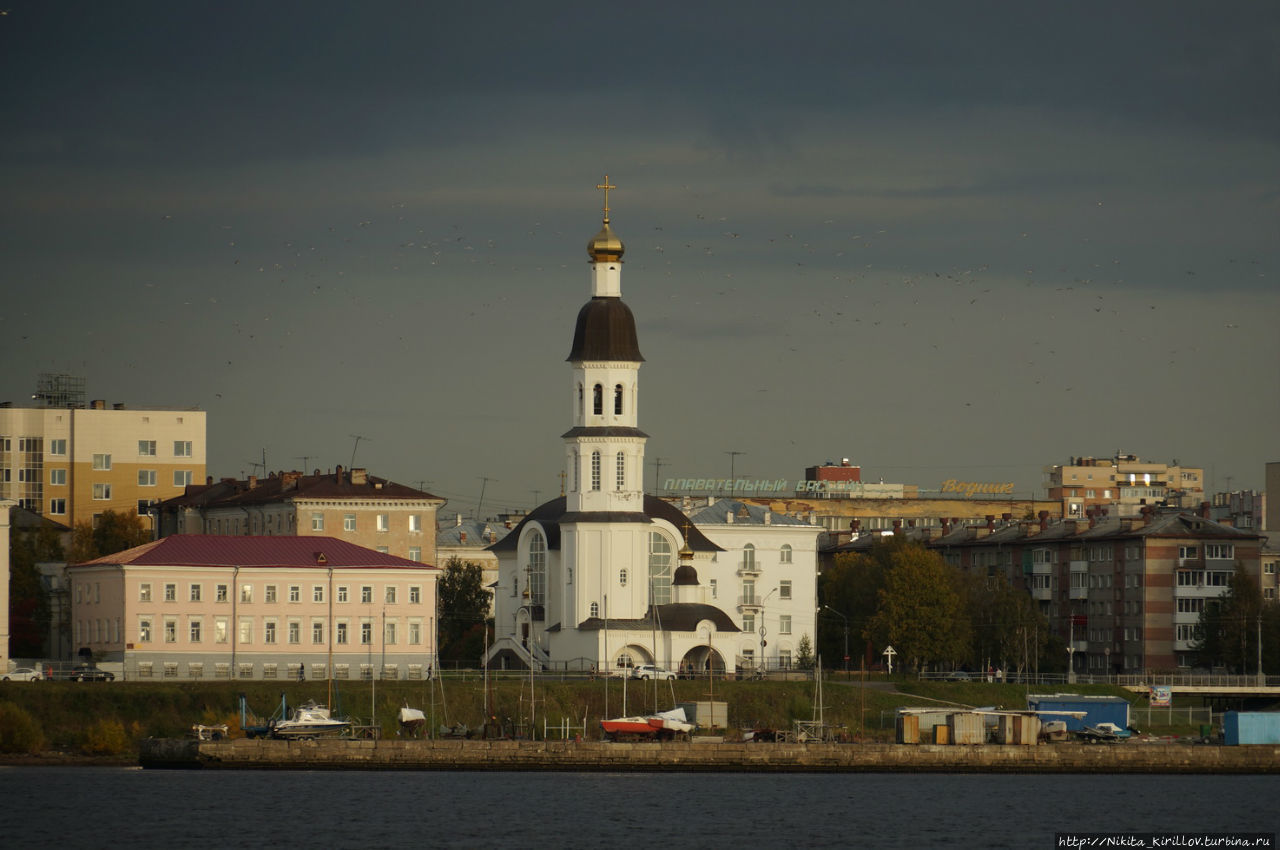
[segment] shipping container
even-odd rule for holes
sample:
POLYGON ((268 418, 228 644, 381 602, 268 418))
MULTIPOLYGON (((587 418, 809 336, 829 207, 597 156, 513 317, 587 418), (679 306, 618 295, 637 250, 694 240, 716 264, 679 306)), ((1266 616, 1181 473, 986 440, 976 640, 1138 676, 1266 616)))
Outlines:
POLYGON ((896 741, 900 744, 916 744, 920 743, 919 730, 919 716, 912 714, 900 714, 896 717, 896 741))
POLYGON ((1231 745, 1280 744, 1280 712, 1247 712, 1229 711, 1224 714, 1223 724, 1224 744, 1231 745))
POLYGON ((985 744, 986 737, 985 724, 983 715, 965 712, 955 712, 948 716, 949 735, 952 743, 958 745, 985 744))
POLYGON ((1129 728, 1129 702, 1120 697, 1112 696, 1067 694, 1059 693, 1050 695, 1027 695, 1027 704, 1029 709, 1035 711, 1056 711, 1085 712, 1085 717, 1061 716, 1052 718, 1065 721, 1069 731, 1080 731, 1086 726, 1095 726, 1103 721, 1113 723, 1122 729, 1129 728))

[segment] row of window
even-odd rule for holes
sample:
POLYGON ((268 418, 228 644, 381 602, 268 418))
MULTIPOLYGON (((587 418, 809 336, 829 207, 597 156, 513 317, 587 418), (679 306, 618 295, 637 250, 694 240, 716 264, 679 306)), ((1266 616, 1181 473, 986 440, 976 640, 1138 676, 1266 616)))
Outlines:
MULTIPOLYGON (((592 393, 592 410, 594 415, 604 415, 604 386, 598 383, 593 386, 592 393)), ((615 385, 613 393, 613 414, 619 416, 623 414, 624 387, 620 383, 615 385)), ((584 402, 584 387, 579 383, 578 388, 579 405, 582 406, 584 402)))
MULTIPOLYGON (((1234 544, 1203 544, 1203 558, 1208 559, 1234 559, 1234 544)), ((1198 559, 1200 549, 1194 545, 1179 546, 1179 558, 1184 560, 1189 559, 1198 559)))
MULTIPOLYGON (((602 491, 602 456, 600 450, 594 450, 590 458, 590 482, 592 491, 602 491)), ((618 451, 615 457, 614 483, 616 492, 626 489, 627 469, 626 457, 624 452, 618 451)), ((575 458, 574 469, 574 490, 581 488, 578 464, 575 458)))
MULTIPOLYGON (((282 669, 278 663, 264 662, 262 666, 261 679, 277 679, 283 674, 286 679, 295 680, 306 676, 307 672, 301 663, 286 663, 282 669)), ((139 661, 135 672, 139 679, 150 679, 155 677, 154 661, 139 661)), ((255 667, 254 662, 239 662, 236 666, 237 679, 254 679, 255 667)), ((187 662, 186 667, 187 678, 198 679, 204 676, 206 665, 202 662, 187 662)), ((213 678, 226 679, 231 678, 231 664, 226 662, 213 663, 213 678)), ((333 678, 343 680, 351 678, 351 664, 336 662, 333 666, 333 678)), ((327 678, 328 668, 324 662, 310 664, 310 679, 319 680, 327 678)), ((405 677, 411 680, 420 680, 424 678, 424 664, 407 664, 405 677)), ((180 662, 162 662, 162 674, 164 678, 179 678, 180 662)), ((381 664, 380 678, 385 679, 399 679, 399 664, 381 664)), ((370 681, 373 677, 375 664, 362 663, 357 666, 360 680, 370 681)))
POLYGON ((1233 573, 1221 571, 1187 570, 1177 570, 1176 575, 1176 585, 1182 587, 1203 587, 1207 586, 1218 587, 1227 587, 1233 573))
MULTIPOLYGON (((178 602, 178 583, 163 583, 162 588, 162 599, 166 602, 178 602)), ((187 584, 187 600, 191 602, 203 602, 203 585, 199 583, 187 584)), ((280 597, 278 585, 268 584, 263 587, 263 601, 268 604, 277 603, 280 597)), ((287 602, 298 603, 303 601, 303 585, 287 585, 286 590, 287 602)), ((396 604, 399 597, 398 585, 384 585, 382 599, 385 604, 396 604)), ((246 583, 240 586, 239 602, 249 604, 254 603, 255 585, 246 583)), ((310 586, 310 601, 314 603, 325 603, 326 585, 318 584, 310 586)), ((351 587, 339 584, 335 589, 335 603, 345 603, 352 601, 351 587)), ((138 601, 143 602, 154 601, 152 582, 139 583, 138 601)), ((374 586, 362 584, 359 588, 360 604, 370 604, 374 603, 374 586)), ((214 602, 228 602, 230 585, 226 584, 214 584, 214 602)), ((410 585, 408 589, 408 604, 422 604, 422 589, 420 585, 410 585)), ((88 591, 88 585, 77 585, 76 601, 81 602, 81 589, 88 591)))
MULTIPOLYGON (((92 484, 92 499, 98 501, 110 501, 113 496, 113 484, 99 482, 92 484)), ((184 487, 192 483, 193 475, 192 470, 174 470, 172 477, 174 487, 184 487)), ((156 471, 152 470, 139 470, 138 477, 138 486, 157 486, 156 471)))
MULTIPOLYGON (((378 532, 387 532, 391 530, 391 524, 390 515, 385 513, 375 514, 375 527, 378 532)), ((311 517, 311 530, 319 532, 325 530, 325 515, 321 512, 312 512, 311 517)), ((407 530, 411 533, 421 533, 422 529, 421 514, 409 514, 408 519, 407 530)), ((345 513, 343 519, 343 530, 347 532, 357 532, 357 515, 353 513, 345 513)))
MULTIPOLYGON (((1113 633, 1111 629, 1089 629, 1087 635, 1089 641, 1097 643, 1106 643, 1112 640, 1113 633)), ((1123 630, 1123 639, 1126 641, 1142 641, 1142 627, 1128 627, 1123 630)))
MULTIPOLYGON (((273 617, 262 620, 261 643, 268 645, 283 643, 299 646, 303 641, 304 625, 301 620, 291 619, 282 623, 273 617)), ((344 619, 335 620, 333 638, 336 645, 349 645, 358 630, 359 644, 367 646, 374 644, 375 622, 371 617, 354 624, 344 619)), ((77 622, 77 641, 86 640, 91 643, 108 641, 105 620, 77 622), (82 632, 81 627, 90 628, 90 632, 82 632)), ((206 636, 203 617, 186 617, 185 639, 187 643, 203 643, 206 636)), ((237 644, 251 644, 255 642, 256 623, 254 618, 239 618, 237 626, 237 644)), ((160 620, 162 643, 178 643, 180 634, 179 618, 167 617, 160 620)), ((229 643, 230 620, 226 617, 214 617, 212 623, 212 643, 229 643)), ((153 643, 155 617, 143 614, 139 619, 137 642, 153 643)), ((323 646, 326 642, 326 619, 313 618, 309 624, 310 644, 323 646)), ((396 646, 400 637, 400 623, 394 619, 386 619, 382 625, 383 644, 396 646)), ((423 622, 412 618, 405 625, 406 644, 421 645, 423 640, 423 622)), ((118 619, 115 633, 111 639, 118 642, 118 619)))

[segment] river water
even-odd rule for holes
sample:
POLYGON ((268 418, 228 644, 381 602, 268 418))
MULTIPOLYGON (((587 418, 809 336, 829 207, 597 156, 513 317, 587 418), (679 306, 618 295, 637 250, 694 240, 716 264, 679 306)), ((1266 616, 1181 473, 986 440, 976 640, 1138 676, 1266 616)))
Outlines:
POLYGON ((335 847, 578 848, 932 847, 1051 848, 1057 832, 1276 832, 1280 776, 1144 776, 660 773, 277 771, 161 771, 126 768, 0 767, 0 796, 6 812, 1 841, 8 847, 321 848, 335 847))

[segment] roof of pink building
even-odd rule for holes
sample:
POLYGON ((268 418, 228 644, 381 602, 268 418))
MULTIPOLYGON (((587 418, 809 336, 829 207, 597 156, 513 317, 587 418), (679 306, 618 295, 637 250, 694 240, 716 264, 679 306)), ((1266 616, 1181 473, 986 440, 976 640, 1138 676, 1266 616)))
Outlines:
POLYGON ((172 535, 153 542, 71 566, 108 565, 160 566, 215 566, 309 568, 396 568, 436 570, 431 565, 380 552, 332 537, 181 535, 172 535))

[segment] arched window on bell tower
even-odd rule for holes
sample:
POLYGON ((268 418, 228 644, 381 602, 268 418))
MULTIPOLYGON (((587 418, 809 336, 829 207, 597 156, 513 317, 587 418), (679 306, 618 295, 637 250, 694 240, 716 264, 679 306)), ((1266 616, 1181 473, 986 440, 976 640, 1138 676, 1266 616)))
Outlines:
POLYGON ((595 384, 593 390, 593 411, 595 415, 603 415, 603 388, 601 384, 595 384))
POLYGON ((578 415, 581 417, 586 417, 585 408, 584 389, 582 384, 578 383, 577 387, 578 415))
POLYGON ((614 414, 620 416, 623 412, 623 396, 624 390, 623 385, 620 383, 614 387, 614 414))

